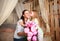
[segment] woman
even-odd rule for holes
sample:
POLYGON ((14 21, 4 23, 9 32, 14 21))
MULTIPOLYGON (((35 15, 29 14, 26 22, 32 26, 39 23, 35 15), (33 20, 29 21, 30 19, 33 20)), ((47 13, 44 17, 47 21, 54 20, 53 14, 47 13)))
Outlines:
POLYGON ((30 15, 28 10, 24 10, 22 13, 21 19, 17 22, 17 26, 14 34, 14 41, 27 41, 26 37, 25 39, 26 34, 24 32, 24 25, 26 21, 30 18, 30 15))

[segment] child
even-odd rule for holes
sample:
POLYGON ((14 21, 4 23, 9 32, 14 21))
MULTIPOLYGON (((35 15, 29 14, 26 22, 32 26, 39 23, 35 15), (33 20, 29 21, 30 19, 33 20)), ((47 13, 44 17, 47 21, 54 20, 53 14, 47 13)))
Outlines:
POLYGON ((33 22, 34 21, 37 25, 38 23, 37 27, 38 31, 38 41, 43 41, 43 29, 42 31, 41 26, 39 16, 36 10, 32 10, 31 13, 31 17, 33 22))

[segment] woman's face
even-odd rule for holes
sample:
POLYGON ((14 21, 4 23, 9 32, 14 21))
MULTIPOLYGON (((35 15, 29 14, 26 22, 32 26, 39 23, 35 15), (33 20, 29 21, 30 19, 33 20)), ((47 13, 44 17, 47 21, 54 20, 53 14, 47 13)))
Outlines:
POLYGON ((23 16, 26 18, 30 18, 30 14, 29 11, 25 11, 23 16))

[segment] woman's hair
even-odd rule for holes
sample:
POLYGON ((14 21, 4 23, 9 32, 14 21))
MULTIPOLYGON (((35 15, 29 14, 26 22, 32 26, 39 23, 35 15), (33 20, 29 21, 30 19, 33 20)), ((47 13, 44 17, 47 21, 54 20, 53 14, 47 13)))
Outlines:
POLYGON ((24 16, 23 16, 25 12, 25 11, 29 11, 27 10, 23 10, 22 15, 20 19, 22 19, 24 24, 25 22, 24 21, 24 16))

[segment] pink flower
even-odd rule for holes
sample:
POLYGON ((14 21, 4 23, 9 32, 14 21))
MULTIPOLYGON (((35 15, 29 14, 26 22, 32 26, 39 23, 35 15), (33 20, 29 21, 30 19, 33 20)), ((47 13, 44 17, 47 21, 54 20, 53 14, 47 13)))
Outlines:
POLYGON ((37 35, 37 31, 32 33, 35 35, 37 35))
POLYGON ((27 33, 27 40, 30 41, 32 39, 34 41, 38 40, 35 38, 38 38, 34 35, 37 35, 37 29, 36 28, 37 24, 36 23, 32 21, 29 21, 25 23, 27 24, 25 25, 26 27, 24 30, 25 33, 27 33))
POLYGON ((28 32, 28 37, 32 37, 33 35, 33 33, 32 32, 28 32))
POLYGON ((28 41, 31 40, 31 37, 27 37, 27 39, 28 41))
POLYGON ((32 40, 35 41, 37 41, 37 37, 35 36, 33 36, 32 40))
POLYGON ((35 26, 35 23, 32 21, 28 21, 30 22, 26 22, 26 27, 30 27, 35 26))
POLYGON ((36 28, 35 27, 31 27, 31 31, 34 32, 36 31, 36 28))
POLYGON ((29 28, 25 28, 24 31, 25 33, 29 33, 29 28))

